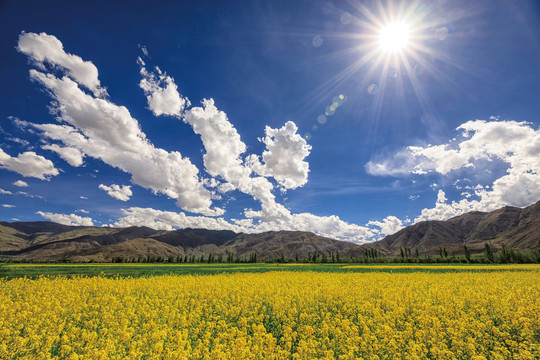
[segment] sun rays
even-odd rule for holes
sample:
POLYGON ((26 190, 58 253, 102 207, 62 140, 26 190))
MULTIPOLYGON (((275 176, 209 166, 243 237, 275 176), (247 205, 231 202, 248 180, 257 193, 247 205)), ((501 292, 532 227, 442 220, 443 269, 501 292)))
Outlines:
MULTIPOLYGON (((351 2, 355 10, 352 15, 348 13, 347 31, 339 31, 323 34, 326 39, 340 39, 348 42, 349 46, 322 56, 319 60, 330 63, 346 58, 353 60, 309 94, 311 105, 318 101, 325 103, 329 97, 342 93, 343 85, 351 79, 355 80, 354 93, 371 96, 370 118, 374 121, 378 121, 385 98, 400 101, 409 106, 413 106, 414 98, 426 114, 432 112, 425 82, 432 80, 452 89, 459 86, 441 69, 441 64, 466 71, 466 67, 456 54, 449 52, 446 44, 453 35, 451 24, 460 21, 478 12, 478 8, 463 9, 459 12, 450 13, 418 1, 379 1, 369 6, 362 2, 351 2)), ((348 97, 355 95, 347 92, 348 97)), ((322 36, 318 35, 317 40, 322 36)))

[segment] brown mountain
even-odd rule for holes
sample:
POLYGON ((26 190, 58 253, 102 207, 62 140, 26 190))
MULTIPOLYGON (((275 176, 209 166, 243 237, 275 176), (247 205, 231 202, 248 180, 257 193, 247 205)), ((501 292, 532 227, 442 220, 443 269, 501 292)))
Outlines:
POLYGON ((93 261, 109 261, 119 257, 127 259, 134 259, 150 257, 163 257, 194 256, 198 259, 202 254, 206 257, 211 254, 225 258, 229 254, 243 258, 248 258, 255 253, 258 259, 293 258, 297 256, 302 259, 315 252, 323 253, 338 252, 344 256, 361 256, 361 247, 351 243, 329 239, 307 232, 286 231, 268 232, 257 234, 238 234, 231 231, 223 231, 188 228, 174 231, 160 231, 142 227, 131 227, 122 229, 67 226, 48 222, 16 223, 0 222, 0 256, 16 259, 93 261))
POLYGON ((413 250, 417 248, 420 254, 427 254, 434 255, 439 253, 439 247, 445 247, 449 253, 463 254, 465 244, 474 254, 483 251, 487 241, 497 250, 501 249, 503 243, 507 248, 520 249, 537 249, 540 245, 540 202, 522 209, 508 206, 489 213, 477 212, 471 212, 450 219, 446 221, 425 221, 407 227, 374 243, 362 245, 363 248, 371 248, 380 249, 383 254, 391 256, 399 256, 403 247, 413 250))
POLYGON ((327 254, 338 252, 343 258, 363 256, 364 250, 368 248, 379 249, 383 255, 400 256, 401 248, 414 250, 418 249, 420 254, 437 255, 441 246, 451 253, 462 254, 464 244, 473 252, 482 252, 487 241, 497 250, 504 244, 511 249, 537 249, 540 244, 540 202, 526 208, 504 207, 490 213, 472 212, 443 221, 425 221, 405 228, 379 241, 360 246, 319 236, 309 232, 291 231, 273 231, 257 234, 238 234, 231 231, 223 231, 188 228, 174 231, 158 231, 146 227, 112 228, 67 226, 49 222, 0 222, 0 257, 17 259, 94 261, 109 261, 118 257, 135 259, 148 257, 193 256, 198 258, 202 255, 224 256, 228 254, 248 258, 255 253, 260 260, 283 257, 304 259, 311 253, 327 254))

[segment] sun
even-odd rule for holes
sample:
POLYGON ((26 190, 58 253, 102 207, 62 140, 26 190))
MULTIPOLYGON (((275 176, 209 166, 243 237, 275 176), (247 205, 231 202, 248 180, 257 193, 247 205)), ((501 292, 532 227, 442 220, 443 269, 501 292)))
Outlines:
MULTIPOLYGON (((318 98, 337 92, 339 87, 347 83, 351 86, 351 93, 366 95, 372 100, 368 116, 376 123, 382 113, 383 105, 386 101, 409 103, 413 106, 420 105, 425 114, 432 114, 434 110, 427 87, 433 80, 454 90, 459 85, 442 70, 441 66, 468 71, 465 65, 459 62, 458 54, 448 50, 458 44, 459 38, 454 38, 452 47, 443 44, 453 33, 452 26, 473 15, 478 11, 474 1, 455 14, 447 14, 442 7, 427 6, 425 0, 379 0, 373 1, 351 0, 346 3, 353 4, 354 13, 342 12, 348 15, 341 20, 344 25, 350 24, 342 32, 328 33, 328 37, 344 38, 351 45, 329 55, 328 59, 342 58, 348 60, 348 65, 343 67, 333 76, 312 91, 312 97, 318 98), (349 78, 355 82, 348 83, 349 78)), ((322 35, 316 35, 313 39, 313 47, 322 47, 322 35)), ((332 116, 334 112, 329 106, 322 117, 325 123, 328 116, 332 116)))
POLYGON ((383 52, 388 53, 397 53, 402 51, 406 49, 409 44, 410 36, 410 27, 407 23, 400 21, 393 21, 382 26, 379 31, 378 38, 378 43, 379 47, 383 52))

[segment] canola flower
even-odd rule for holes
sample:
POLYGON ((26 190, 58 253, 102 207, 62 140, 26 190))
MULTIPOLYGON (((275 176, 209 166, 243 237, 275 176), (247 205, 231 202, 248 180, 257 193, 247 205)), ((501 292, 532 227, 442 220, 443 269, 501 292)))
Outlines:
POLYGON ((163 276, 143 278, 107 278, 101 277, 53 278, 0 280, 0 359, 372 359, 540 359, 540 271, 502 272, 492 273, 354 273, 278 272, 259 274, 244 273, 202 276, 163 276))
POLYGON ((393 265, 385 264, 355 265, 346 265, 341 268, 344 269, 376 269, 378 268, 387 271, 404 269, 425 270, 452 270, 475 271, 489 271, 512 270, 516 271, 529 270, 533 270, 540 271, 540 265, 536 264, 509 264, 471 265, 467 264, 453 265, 430 265, 422 264, 418 265, 402 263, 404 264, 393 265))

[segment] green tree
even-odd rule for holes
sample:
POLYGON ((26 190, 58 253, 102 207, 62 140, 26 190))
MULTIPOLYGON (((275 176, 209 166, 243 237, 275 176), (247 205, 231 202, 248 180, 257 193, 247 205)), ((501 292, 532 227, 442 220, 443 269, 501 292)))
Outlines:
POLYGON ((492 247, 487 241, 485 244, 486 256, 487 258, 490 262, 494 262, 494 256, 493 252, 492 247))
POLYGON ((469 262, 470 264, 471 260, 471 255, 470 251, 466 245, 464 245, 464 249, 465 257, 468 263, 469 262))

